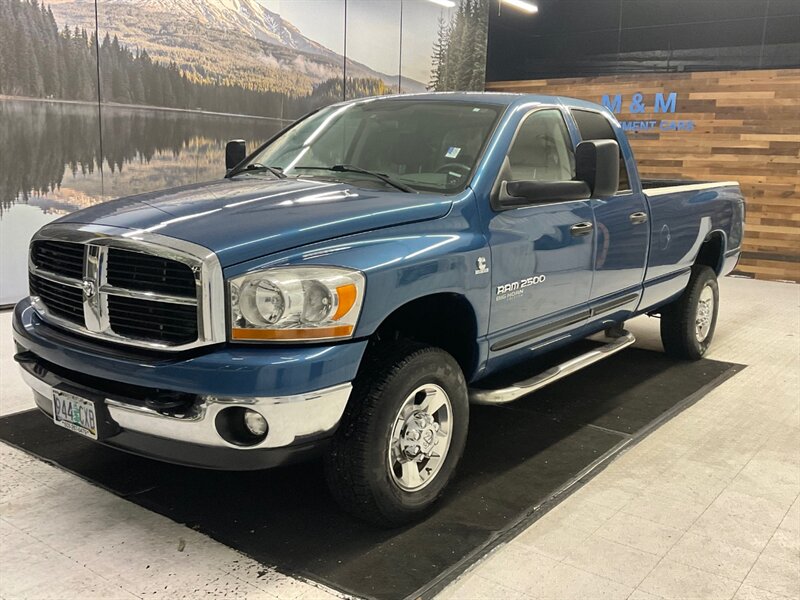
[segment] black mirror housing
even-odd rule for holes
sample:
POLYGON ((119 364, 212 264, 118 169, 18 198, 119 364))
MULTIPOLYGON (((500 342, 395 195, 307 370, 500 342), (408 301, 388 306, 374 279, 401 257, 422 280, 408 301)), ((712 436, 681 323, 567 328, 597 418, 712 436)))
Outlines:
POLYGON ((593 197, 602 197, 611 196, 617 193, 619 186, 620 153, 618 143, 613 140, 593 140, 579 143, 576 149, 576 179, 587 183, 593 197))
POLYGON ((589 199, 592 196, 588 185, 582 181, 515 181, 509 182, 503 181, 497 199, 499 209, 504 210, 529 205, 589 199))
POLYGON ((246 150, 246 140, 238 139, 229 141, 228 141, 225 148, 225 162, 226 170, 230 170, 243 161, 247 155, 246 150))

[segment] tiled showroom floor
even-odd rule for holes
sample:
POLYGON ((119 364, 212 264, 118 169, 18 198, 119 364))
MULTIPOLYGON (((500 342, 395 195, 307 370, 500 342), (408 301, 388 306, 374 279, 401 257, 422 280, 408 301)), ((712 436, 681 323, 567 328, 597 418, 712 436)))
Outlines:
MULTIPOLYGON (((729 278, 722 282, 720 319, 710 357, 748 366, 629 450, 587 484, 507 544, 496 549, 445 590, 441 598, 647 599, 652 598, 800 598, 800 286, 729 278)), ((160 598, 225 596, 232 598, 330 598, 334 593, 311 584, 283 576, 206 537, 0 443, 0 597, 6 600, 21 598, 160 598)), ((4 415, 32 407, 32 400, 13 366, 9 311, 0 314, 1 358, 0 410, 4 415)), ((657 320, 642 318, 628 323, 642 348, 660 349, 657 320)))

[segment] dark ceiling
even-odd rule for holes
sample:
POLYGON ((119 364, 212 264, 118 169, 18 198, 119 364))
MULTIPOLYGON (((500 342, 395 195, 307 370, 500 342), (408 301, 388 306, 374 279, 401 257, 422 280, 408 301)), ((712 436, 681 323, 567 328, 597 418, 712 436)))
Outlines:
POLYGON ((518 80, 644 72, 665 72, 784 68, 800 66, 800 0, 532 0, 540 7, 537 15, 526 15, 494 0, 490 11, 487 68, 487 81, 518 80))

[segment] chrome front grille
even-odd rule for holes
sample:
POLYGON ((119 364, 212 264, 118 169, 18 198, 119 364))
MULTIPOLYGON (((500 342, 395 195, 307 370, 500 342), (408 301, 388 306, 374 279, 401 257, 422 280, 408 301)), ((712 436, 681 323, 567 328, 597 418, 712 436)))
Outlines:
POLYGON ((50 225, 41 230, 31 243, 29 266, 32 305, 44 320, 88 336, 125 344, 170 350, 178 350, 224 341, 225 335, 222 272, 215 255, 205 248, 179 240, 144 232, 132 237, 130 230, 98 226, 50 225))

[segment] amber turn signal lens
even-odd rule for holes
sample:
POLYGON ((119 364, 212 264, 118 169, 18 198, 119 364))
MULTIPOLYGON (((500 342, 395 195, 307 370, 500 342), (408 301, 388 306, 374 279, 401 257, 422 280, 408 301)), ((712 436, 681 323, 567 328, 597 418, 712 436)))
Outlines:
POLYGON ((348 313, 355 303, 357 296, 357 287, 353 284, 347 284, 336 288, 339 302, 337 309, 332 318, 335 321, 339 320, 348 313))
POLYGON ((233 328, 231 334, 232 340, 271 340, 282 341, 324 339, 344 337, 352 335, 353 325, 339 325, 339 326, 299 329, 265 329, 233 328))

